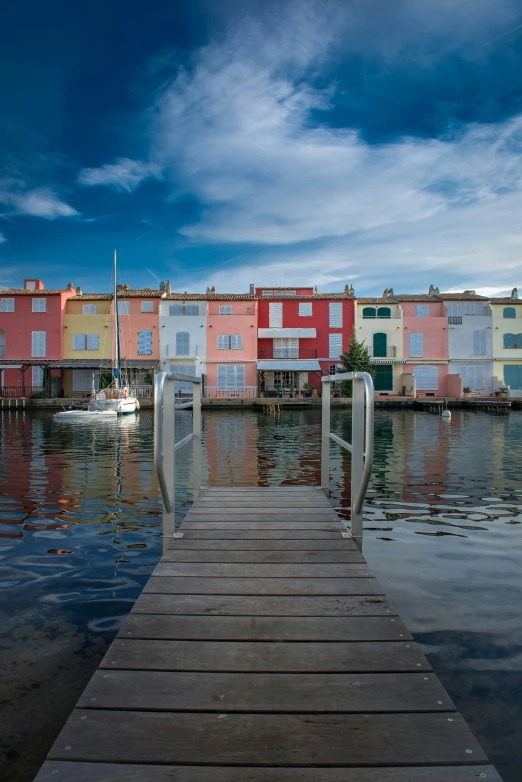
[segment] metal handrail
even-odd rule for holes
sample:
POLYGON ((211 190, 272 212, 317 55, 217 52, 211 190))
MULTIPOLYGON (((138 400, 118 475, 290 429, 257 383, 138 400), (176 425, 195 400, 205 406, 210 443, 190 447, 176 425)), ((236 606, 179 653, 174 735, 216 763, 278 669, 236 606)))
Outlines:
POLYGON ((321 379, 323 384, 322 403, 323 407, 322 428, 321 485, 327 496, 329 492, 329 441, 332 440, 352 454, 351 487, 351 535, 357 540, 362 540, 362 508, 372 472, 374 455, 374 386, 370 374, 365 372, 352 372, 326 376, 321 379), (330 383, 341 381, 353 381, 352 412, 352 444, 347 442, 330 431, 330 383), (364 394, 359 392, 364 389, 364 394))
POLYGON ((155 375, 154 440, 154 465, 164 506, 164 537, 167 533, 174 534, 175 489, 174 480, 174 454, 176 450, 194 439, 194 494, 198 493, 200 486, 200 446, 201 424, 201 378, 178 372, 162 372, 155 375), (175 413, 174 404, 174 381, 189 382, 193 383, 193 432, 178 442, 174 443, 174 417, 175 413), (165 454, 164 449, 165 432, 172 437, 172 443, 165 454), (165 408, 165 389, 167 383, 169 405, 167 409, 168 415, 164 416, 165 408), (168 462, 169 472, 168 478, 165 471, 165 462, 168 462))

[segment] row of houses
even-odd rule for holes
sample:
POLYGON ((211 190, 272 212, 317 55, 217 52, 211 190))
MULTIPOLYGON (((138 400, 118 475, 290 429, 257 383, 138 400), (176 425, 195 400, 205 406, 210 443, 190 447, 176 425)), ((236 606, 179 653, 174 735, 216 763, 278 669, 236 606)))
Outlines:
MULTIPOLYGON (((514 391, 522 389, 522 302, 515 288, 509 297, 487 298, 469 290, 459 293, 443 293, 432 285, 427 294, 397 294, 387 288, 381 298, 357 298, 351 285, 341 293, 320 293, 312 287, 254 288, 243 294, 224 294, 208 288, 204 294, 172 293, 169 282, 160 284, 159 289, 135 290, 120 284, 118 293, 121 357, 129 382, 146 393, 155 370, 175 370, 204 377, 205 396, 255 396, 259 393, 291 392, 320 386, 320 376, 337 372, 341 353, 346 351, 354 327, 359 341, 364 341, 375 370, 375 386, 378 393, 411 394, 415 386, 418 395, 460 396, 465 386, 484 397, 505 386, 514 391)), ((0 394, 23 395, 40 391, 67 397, 88 393, 111 366, 114 350, 114 296, 107 293, 85 293, 69 284, 64 290, 46 290, 41 279, 25 279, 23 289, 0 290, 0 394)))

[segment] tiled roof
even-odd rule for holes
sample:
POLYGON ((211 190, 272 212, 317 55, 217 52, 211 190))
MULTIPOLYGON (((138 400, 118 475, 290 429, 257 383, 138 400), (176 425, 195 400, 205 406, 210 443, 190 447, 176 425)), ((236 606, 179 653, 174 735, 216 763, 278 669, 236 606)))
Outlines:
POLYGON ((259 297, 249 294, 229 294, 225 293, 221 294, 215 293, 197 294, 183 293, 185 294, 177 293, 172 293, 164 298, 168 300, 187 301, 194 300, 217 301, 240 300, 245 300, 254 301, 259 297))
POLYGON ((118 290, 118 298, 165 298, 165 293, 156 289, 133 290, 132 289, 128 290, 118 290))
MULTIPOLYGON (((276 294, 268 296, 262 296, 256 297, 260 300, 265 301, 283 300, 281 301, 305 300, 309 301, 312 300, 323 299, 354 300, 354 296, 343 293, 335 292, 337 293, 321 293, 301 294, 293 296, 278 295, 276 294)), ((294 291, 294 288, 290 289, 294 291)))
POLYGON ((67 289, 53 290, 36 290, 14 289, 0 289, 0 296, 29 296, 39 298, 44 296, 57 295, 69 292, 67 289))
POLYGON ((387 305, 395 303, 389 299, 391 298, 377 297, 379 298, 369 298, 363 297, 365 298, 356 297, 356 302, 360 304, 382 304, 387 305))
POLYGON ((452 292, 452 293, 444 293, 437 294, 436 298, 443 300, 468 301, 487 301, 488 297, 483 296, 467 291, 459 293, 452 292))
POLYGON ((77 301, 112 300, 114 294, 90 293, 79 295, 70 298, 69 301, 77 301))
POLYGON ((490 303, 494 304, 515 305, 522 305, 522 299, 520 299, 509 297, 503 297, 495 298, 491 297, 493 298, 489 298, 490 303))
POLYGON ((439 302, 442 300, 437 295, 421 294, 394 294, 387 300, 391 301, 418 302, 439 302))

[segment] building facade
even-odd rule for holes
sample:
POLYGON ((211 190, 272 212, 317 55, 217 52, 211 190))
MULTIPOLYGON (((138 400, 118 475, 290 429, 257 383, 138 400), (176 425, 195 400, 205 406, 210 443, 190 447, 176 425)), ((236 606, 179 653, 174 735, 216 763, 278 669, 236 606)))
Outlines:
POLYGON ((355 318, 356 335, 359 341, 364 341, 375 373, 374 380, 375 390, 380 392, 397 393, 401 392, 404 384, 403 379, 404 370, 403 329, 402 307, 399 302, 394 302, 387 298, 357 298, 355 302, 356 313, 355 318))
MULTIPOLYGON (((166 294, 166 299, 161 300, 159 306, 159 329, 160 367, 162 371, 177 371, 185 374, 204 377, 206 370, 207 317, 208 303, 204 296, 197 294, 175 294, 166 294)), ((192 394, 192 386, 188 383, 176 383, 176 391, 182 394, 192 394)))
POLYGON ((258 302, 253 294, 225 294, 209 293, 208 300, 206 354, 206 372, 205 393, 206 397, 257 397, 257 346, 258 302))
POLYGON ((58 366, 63 370, 63 386, 64 396, 69 397, 80 394, 88 395, 94 387, 99 388, 101 374, 104 369, 110 369, 112 364, 114 341, 114 324, 111 294, 82 294, 78 288, 77 295, 67 300, 64 319, 63 354, 58 366))
POLYGON ((450 375, 458 375, 461 379, 463 388, 469 388, 474 395, 489 396, 494 391, 493 386, 493 344, 492 313, 488 298, 476 295, 474 291, 465 291, 461 293, 441 293, 440 298, 444 303, 448 318, 448 366, 450 375))
POLYGON ((120 357, 122 370, 128 383, 133 386, 149 385, 154 370, 158 368, 160 359, 160 303, 166 294, 162 291, 153 289, 134 290, 125 285, 118 285, 118 316, 120 331, 120 339, 121 351, 120 357))
POLYGON ((522 301, 518 296, 518 290, 514 288, 510 297, 490 299, 492 313, 493 335, 493 381, 494 391, 501 387, 508 387, 512 396, 522 396, 522 301))

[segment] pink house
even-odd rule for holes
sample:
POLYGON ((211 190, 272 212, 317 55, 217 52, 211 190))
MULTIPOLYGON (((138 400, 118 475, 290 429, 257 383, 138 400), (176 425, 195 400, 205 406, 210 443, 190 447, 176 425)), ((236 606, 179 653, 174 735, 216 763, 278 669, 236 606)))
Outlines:
POLYGON ((453 394, 453 390, 449 387, 448 332, 448 322, 447 311, 443 301, 435 295, 426 294, 412 295, 395 295, 388 290, 390 300, 400 302, 403 313, 403 335, 404 375, 411 375, 415 378, 417 393, 421 395, 448 396, 453 394))
POLYGON ((206 353, 206 397, 220 396, 245 397, 256 396, 257 384, 257 323, 258 303, 254 294, 209 294, 208 302, 206 353))
POLYGON ((62 358, 63 350, 63 331, 66 299, 76 295, 71 282, 66 290, 45 290, 43 282, 38 279, 25 279, 23 289, 0 290, 0 393, 5 396, 25 396, 33 391, 42 391, 45 384, 46 392, 59 393, 61 381, 61 370, 46 371, 55 361, 62 358))
POLYGON ((161 291, 152 289, 134 290, 125 285, 118 285, 118 308, 120 331, 121 359, 122 368, 127 371, 128 380, 133 384, 142 385, 146 375, 150 374, 159 362, 160 356, 159 307, 161 301, 165 294, 161 291))

